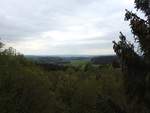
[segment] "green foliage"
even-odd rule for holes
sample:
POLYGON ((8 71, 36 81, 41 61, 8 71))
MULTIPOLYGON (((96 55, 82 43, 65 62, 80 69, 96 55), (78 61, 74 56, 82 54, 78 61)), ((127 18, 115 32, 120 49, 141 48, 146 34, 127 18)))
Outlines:
POLYGON ((123 82, 120 70, 119 69, 115 70, 110 65, 96 66, 89 63, 83 64, 80 68, 80 66, 75 68, 71 66, 66 70, 48 71, 44 70, 33 63, 24 58, 24 56, 16 53, 14 49, 2 49, 0 57, 0 109, 1 113, 106 113, 117 112, 121 109, 119 105, 124 106, 125 98, 123 90, 123 82), (121 97, 118 99, 117 97, 121 97))
POLYGON ((135 41, 138 46, 138 50, 135 50, 134 47, 135 44, 132 44, 126 40, 126 37, 121 33, 119 38, 121 39, 118 43, 114 42, 114 50, 119 58, 120 58, 122 71, 124 76, 125 91, 127 96, 126 100, 128 103, 126 110, 127 113, 145 113, 150 112, 149 106, 149 97, 146 95, 149 95, 149 77, 150 69, 149 71, 150 65, 150 1, 148 0, 135 0, 135 7, 137 10, 141 10, 145 15, 145 19, 143 19, 137 16, 137 14, 130 11, 126 10, 125 19, 126 21, 130 21, 130 25, 132 33, 133 33, 135 41))
POLYGON ((0 56, 0 112, 3 113, 49 113, 50 111, 51 103, 53 99, 52 97, 52 93, 49 89, 49 82, 46 76, 44 76, 42 72, 35 66, 30 62, 25 59, 22 55, 17 55, 13 48, 9 48, 2 51, 2 53, 0 56))

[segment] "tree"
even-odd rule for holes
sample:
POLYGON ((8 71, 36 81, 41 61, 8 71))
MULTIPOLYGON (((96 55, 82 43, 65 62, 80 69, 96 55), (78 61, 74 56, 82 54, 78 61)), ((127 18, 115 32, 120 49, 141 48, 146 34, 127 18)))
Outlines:
MULTIPOLYGON (((150 0, 135 0, 134 3, 135 3, 135 7, 136 9, 141 11, 145 14, 145 18, 143 19, 138 16, 137 15, 137 14, 127 10, 126 9, 125 20, 130 22, 130 24, 131 30, 134 36, 133 38, 138 46, 138 48, 136 51, 135 47, 135 43, 131 43, 128 41, 127 41, 125 36, 121 33, 120 34, 120 41, 116 43, 117 42, 113 41, 114 45, 113 48, 119 58, 120 58, 122 71, 124 75, 126 88, 126 92, 129 98, 130 103, 131 102, 136 99, 136 103, 140 102, 145 103, 144 99, 147 91, 146 86, 146 79, 148 75, 148 73, 150 73, 150 30, 150 0)), ((141 112, 140 110, 137 112, 141 112)), ((141 108, 142 110, 144 109, 142 108, 141 108)))
POLYGON ((0 55, 1 55, 3 50, 2 50, 4 45, 1 41, 0 44, 0 55))

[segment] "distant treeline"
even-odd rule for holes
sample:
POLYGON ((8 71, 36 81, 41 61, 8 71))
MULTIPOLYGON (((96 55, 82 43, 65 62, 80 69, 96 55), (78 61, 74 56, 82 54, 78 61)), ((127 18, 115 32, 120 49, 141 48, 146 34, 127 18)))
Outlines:
POLYGON ((64 64, 68 64, 74 61, 88 61, 94 64, 111 64, 115 61, 118 61, 119 63, 119 60, 117 56, 113 55, 110 55, 106 56, 95 56, 97 57, 92 56, 82 57, 83 56, 79 57, 80 56, 76 57, 75 56, 73 57, 66 57, 54 56, 56 57, 48 56, 27 56, 25 57, 37 63, 42 64, 49 64, 54 65, 58 64, 62 65, 64 64))
POLYGON ((91 61, 93 64, 112 64, 114 61, 119 62, 119 58, 115 55, 114 56, 110 55, 111 56, 100 56, 92 58, 91 61))

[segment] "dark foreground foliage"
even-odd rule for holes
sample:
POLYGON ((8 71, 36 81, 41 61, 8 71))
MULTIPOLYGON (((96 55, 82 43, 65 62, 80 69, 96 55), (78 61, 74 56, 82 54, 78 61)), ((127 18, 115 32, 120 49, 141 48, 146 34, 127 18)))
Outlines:
POLYGON ((79 67, 78 68, 69 67, 65 70, 47 71, 49 69, 42 69, 44 68, 31 62, 26 59, 21 55, 17 54, 14 49, 10 48, 6 50, 1 47, 0 62, 0 112, 3 113, 111 113, 121 111, 123 107, 127 105, 123 85, 123 81, 121 73, 119 69, 113 69, 110 65, 104 66, 94 66, 91 64, 86 64, 86 66, 79 67))
POLYGON ((144 13, 145 17, 144 19, 140 18, 137 14, 127 10, 126 9, 125 20, 130 22, 130 25, 132 33, 133 33, 136 44, 132 43, 126 40, 126 38, 121 32, 120 35, 120 41, 116 43, 115 41, 114 44, 114 50, 120 59, 121 63, 122 73, 123 71, 125 91, 127 95, 128 106, 130 109, 125 112, 130 113, 149 113, 150 105, 150 56, 150 0, 135 0, 135 7, 136 9, 141 11, 144 13), (135 45, 137 45, 137 49, 135 49, 135 45))
MULTIPOLYGON (((31 62, 26 59, 21 55, 15 53, 13 49, 10 51, 6 51, 1 49, 0 62, 0 109, 1 113, 132 113, 137 113, 139 107, 141 107, 141 104, 138 104, 136 98, 132 99, 132 103, 129 104, 128 95, 125 90, 126 88, 124 84, 126 82, 120 68, 114 68, 110 65, 103 65, 97 66, 90 64, 88 64, 74 68, 69 66, 66 70, 49 70, 42 67, 31 62)), ((148 111, 148 107, 142 105, 148 111)))

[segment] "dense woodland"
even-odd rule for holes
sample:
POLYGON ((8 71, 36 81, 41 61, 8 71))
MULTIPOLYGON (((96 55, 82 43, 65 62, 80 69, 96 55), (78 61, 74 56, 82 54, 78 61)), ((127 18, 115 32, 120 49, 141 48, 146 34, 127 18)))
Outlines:
POLYGON ((6 49, 1 48, 0 61, 0 109, 1 113, 64 113, 91 113, 95 112, 96 113, 100 112, 108 113, 113 112, 121 109, 116 106, 124 104, 121 102, 125 100, 125 96, 123 88, 123 82, 122 75, 120 69, 115 69, 110 65, 93 66, 92 64, 86 64, 81 66, 75 67, 71 66, 62 71, 59 67, 55 70, 46 68, 36 64, 28 60, 22 55, 16 53, 12 48, 6 49))
POLYGON ((54 69, 47 68, 49 66, 37 64, 27 59, 22 55, 18 53, 12 48, 5 48, 4 44, 0 42, 0 113, 150 113, 150 17, 150 13, 149 0, 135 0, 135 5, 138 10, 142 10, 145 15, 145 20, 140 18, 136 14, 126 10, 125 20, 130 21, 130 26, 136 42, 139 46, 138 50, 134 49, 134 45, 127 41, 125 36, 121 33, 119 42, 114 42, 114 50, 119 58, 120 60, 120 66, 115 61, 111 64, 93 65, 95 64, 88 63, 77 66, 68 66, 63 69, 58 68, 54 69))

